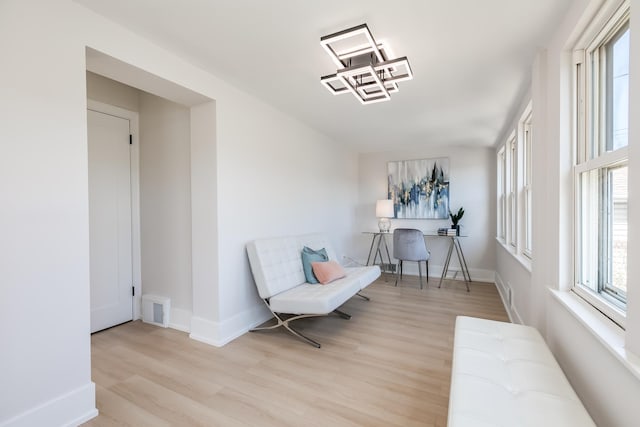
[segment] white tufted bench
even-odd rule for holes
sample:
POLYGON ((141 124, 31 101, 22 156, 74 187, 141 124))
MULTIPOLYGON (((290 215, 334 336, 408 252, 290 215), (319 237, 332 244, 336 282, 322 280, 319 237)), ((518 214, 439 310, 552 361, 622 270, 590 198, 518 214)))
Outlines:
POLYGON ((379 266, 345 268, 346 277, 324 285, 307 283, 302 266, 301 253, 304 245, 317 250, 325 247, 329 259, 337 261, 335 253, 325 235, 317 233, 297 236, 255 240, 247 244, 247 251, 253 275, 259 294, 273 314, 277 321, 275 325, 256 328, 251 331, 283 327, 296 336, 319 348, 320 344, 292 328, 289 323, 300 318, 321 316, 336 313, 345 318, 351 317, 347 314, 337 309, 356 294, 368 300, 369 299, 359 293, 381 275, 379 266), (291 314, 295 316, 282 316, 291 314))
POLYGON ((587 427, 595 425, 537 330, 527 326, 461 316, 456 320, 448 423, 448 427, 482 427, 493 426, 516 427, 569 427, 574 426, 587 427))

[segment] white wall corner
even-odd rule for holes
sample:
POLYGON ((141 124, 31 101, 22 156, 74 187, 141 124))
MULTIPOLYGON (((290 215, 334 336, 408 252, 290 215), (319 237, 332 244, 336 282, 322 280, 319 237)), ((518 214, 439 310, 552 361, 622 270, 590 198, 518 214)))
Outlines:
POLYGON ((218 323, 198 316, 192 316, 191 321, 190 338, 201 342, 219 347, 223 345, 218 338, 219 335, 218 330, 218 323))
POLYGON ((172 307, 170 313, 170 320, 169 327, 183 332, 191 333, 191 327, 192 311, 188 310, 177 308, 172 307))
POLYGON ((51 426, 77 426, 97 416, 98 412, 95 406, 95 384, 91 382, 83 386, 33 408, 8 420, 0 421, 0 427, 14 427, 51 426))
MULTIPOLYGON (((473 282, 478 282, 495 283, 495 279, 496 271, 492 270, 473 268, 469 268, 469 273, 473 282)), ((458 271, 457 276, 458 280, 463 280, 461 271, 458 271)))
POLYGON ((221 347, 247 332, 252 328, 268 320, 273 316, 264 305, 259 304, 220 322, 213 321, 196 316, 191 317, 191 329, 190 338, 208 344, 218 347, 221 347))

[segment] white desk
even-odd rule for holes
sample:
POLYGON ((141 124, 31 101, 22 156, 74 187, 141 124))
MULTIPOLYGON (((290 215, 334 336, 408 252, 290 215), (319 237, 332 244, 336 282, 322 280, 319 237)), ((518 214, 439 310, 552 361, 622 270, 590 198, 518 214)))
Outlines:
MULTIPOLYGON (((472 281, 466 261, 460 242, 460 238, 468 237, 464 235, 460 236, 452 236, 440 235, 435 232, 424 232, 424 237, 448 238, 450 242, 442 273, 438 287, 440 288, 444 279, 448 273, 450 263, 454 248, 459 262, 468 293, 470 291, 469 284, 472 281)), ((383 256, 386 252, 388 266, 392 265, 386 238, 387 235, 392 235, 392 232, 363 232, 363 234, 368 234, 372 235, 372 240, 368 256, 366 265, 375 264, 379 256, 380 262, 383 266, 385 263, 383 256), (373 259, 371 258, 373 254, 373 259)))

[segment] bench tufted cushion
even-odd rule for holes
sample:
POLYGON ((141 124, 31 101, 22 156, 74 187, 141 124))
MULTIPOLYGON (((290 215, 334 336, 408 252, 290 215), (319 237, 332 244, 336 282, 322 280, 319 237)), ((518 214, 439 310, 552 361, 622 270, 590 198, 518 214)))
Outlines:
POLYGON ((527 326, 460 316, 456 319, 448 427, 468 427, 499 426, 546 427, 595 426, 537 329, 527 326))
POLYGON ((360 289, 359 281, 353 280, 348 276, 325 285, 321 285, 305 283, 274 296, 270 299, 269 304, 272 310, 279 313, 304 314, 326 314, 330 313, 355 295, 360 289))
POLYGON ((347 273, 347 277, 359 283, 360 290, 365 288, 376 280, 381 274, 379 266, 375 265, 376 266, 359 267, 355 267, 345 268, 347 273))
POLYGON ((306 282, 301 261, 301 251, 303 247, 295 236, 280 238, 256 240, 248 243, 247 248, 253 274, 260 297, 265 299, 298 285, 306 282))

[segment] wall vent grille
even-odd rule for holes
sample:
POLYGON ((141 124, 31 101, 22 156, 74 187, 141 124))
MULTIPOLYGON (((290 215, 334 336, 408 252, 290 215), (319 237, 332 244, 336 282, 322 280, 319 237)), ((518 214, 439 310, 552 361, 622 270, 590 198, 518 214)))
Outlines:
POLYGON ((154 295, 142 295, 142 318, 143 322, 148 323, 167 328, 169 326, 170 304, 170 299, 166 297, 162 297, 154 295))

